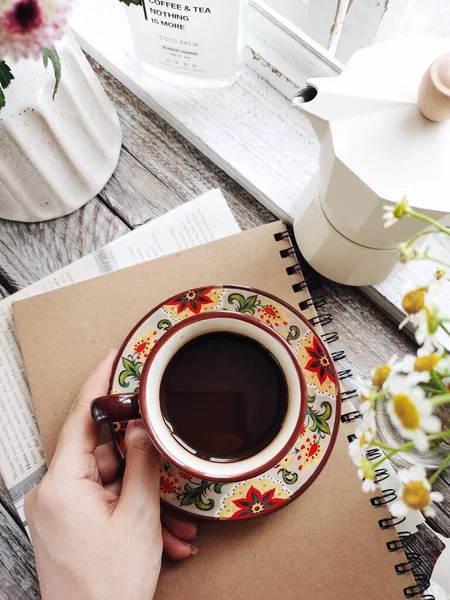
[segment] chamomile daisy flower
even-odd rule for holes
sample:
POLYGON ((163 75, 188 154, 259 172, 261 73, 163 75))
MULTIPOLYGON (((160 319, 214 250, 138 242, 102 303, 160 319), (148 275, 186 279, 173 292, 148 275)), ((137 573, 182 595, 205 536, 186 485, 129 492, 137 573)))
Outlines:
POLYGON ((439 418, 433 414, 433 405, 428 401, 422 388, 410 381, 407 376, 397 374, 390 377, 387 387, 390 397, 386 405, 386 409, 392 423, 397 429, 403 438, 414 441, 417 449, 422 452, 426 452, 429 447, 429 442, 426 434, 438 433, 441 429, 441 422, 439 418))
POLYGON ((72 0, 0 0, 0 56, 15 59, 32 57, 38 59, 44 48, 54 48, 54 42, 63 36, 72 0))
POLYGON ((365 414, 359 427, 356 429, 354 435, 357 437, 349 444, 348 451, 350 456, 355 466, 360 466, 362 461, 366 458, 366 453, 375 438, 376 428, 375 414, 373 410, 365 414))
POLYGON ((374 409, 375 405, 375 401, 374 396, 376 394, 377 390, 374 389, 369 381, 358 377, 355 382, 357 392, 359 396, 360 400, 360 404, 359 408, 360 412, 364 414, 370 410, 374 409))
POLYGON ((435 279, 427 286, 421 287, 406 293, 402 301, 402 307, 407 315, 398 328, 402 329, 407 323, 411 323, 416 329, 415 335, 417 343, 423 346, 428 350, 432 351, 438 344, 436 337, 440 321, 438 306, 438 299, 441 283, 435 279))
POLYGON ((422 510, 426 516, 435 516, 435 510, 431 503, 434 502, 441 502, 445 499, 440 492, 435 492, 431 491, 431 486, 426 477, 426 472, 423 466, 418 465, 407 469, 400 470, 398 474, 403 485, 398 491, 397 496, 397 500, 393 502, 390 508, 392 516, 397 517, 406 516, 410 510, 422 510))
POLYGON ((375 387, 379 388, 379 389, 383 388, 391 373, 393 368, 396 363, 397 359, 397 355, 393 355, 387 364, 380 365, 371 371, 372 381, 375 387))
POLYGON ((360 480, 362 480, 362 490, 367 493, 376 491, 377 487, 374 480, 375 478, 375 470, 371 462, 366 458, 362 458, 356 466, 360 467, 358 468, 357 474, 360 480))
POLYGON ((444 355, 441 351, 437 350, 434 352, 425 352, 422 347, 416 355, 408 354, 396 364, 393 370, 394 372, 407 374, 410 382, 425 383, 430 380, 430 372, 434 371, 446 373, 450 366, 450 357, 444 355))
POLYGON ((398 204, 392 205, 385 205, 383 208, 385 212, 383 213, 384 227, 386 228, 390 227, 395 224, 398 220, 402 218, 407 214, 407 210, 409 209, 409 205, 408 201, 405 196, 398 204))

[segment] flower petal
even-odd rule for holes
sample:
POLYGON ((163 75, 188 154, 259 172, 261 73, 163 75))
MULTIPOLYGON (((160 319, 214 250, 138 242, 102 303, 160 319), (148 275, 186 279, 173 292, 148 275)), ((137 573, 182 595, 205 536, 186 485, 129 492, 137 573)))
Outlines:
POLYGON ((417 451, 418 450, 423 453, 428 451, 429 449, 429 441, 427 438, 426 434, 422 431, 421 432, 420 430, 415 432, 413 436, 411 436, 411 438, 415 443, 417 451))
POLYGON ((404 484, 409 483, 411 480, 410 471, 407 469, 401 469, 398 471, 398 475, 400 479, 400 481, 404 484))
POLYGON ((427 505, 423 510, 424 513, 426 517, 435 517, 436 515, 436 511, 433 506, 427 505))
POLYGON ((410 481, 421 481, 425 479, 426 477, 426 471, 423 465, 415 465, 409 469, 410 481))
POLYGON ((390 508, 390 511, 393 517, 398 517, 405 516, 409 513, 409 509, 403 501, 399 500, 393 502, 390 508))
POLYGON ((431 501, 436 502, 442 502, 444 501, 444 497, 442 493, 440 492, 434 491, 430 493, 430 497, 431 501))
POLYGON ((442 423, 438 416, 433 415, 421 418, 423 429, 429 433, 439 433, 442 427, 442 423))

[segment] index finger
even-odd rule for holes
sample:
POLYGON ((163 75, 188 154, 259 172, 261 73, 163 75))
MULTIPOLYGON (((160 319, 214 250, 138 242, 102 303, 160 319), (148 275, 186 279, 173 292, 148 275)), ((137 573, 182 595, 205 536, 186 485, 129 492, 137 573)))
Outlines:
POLYGON ((72 406, 65 422, 59 436, 55 455, 64 453, 64 455, 71 454, 75 456, 87 453, 93 453, 97 445, 99 436, 100 426, 95 423, 91 416, 90 406, 92 401, 97 397, 104 395, 108 392, 109 380, 111 373, 116 352, 115 350, 111 350, 106 357, 90 374, 83 385, 72 406))

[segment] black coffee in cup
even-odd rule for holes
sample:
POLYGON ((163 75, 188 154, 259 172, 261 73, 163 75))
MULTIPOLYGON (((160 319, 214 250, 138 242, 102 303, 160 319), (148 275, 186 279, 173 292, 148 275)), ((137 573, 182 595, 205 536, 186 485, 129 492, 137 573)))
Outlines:
POLYGON ((251 338, 229 332, 212 332, 196 337, 178 350, 166 366, 161 382, 160 399, 163 416, 175 439, 193 455, 215 462, 229 462, 240 461, 255 455, 269 445, 280 431, 286 415, 288 399, 286 379, 276 359, 267 349, 251 338))

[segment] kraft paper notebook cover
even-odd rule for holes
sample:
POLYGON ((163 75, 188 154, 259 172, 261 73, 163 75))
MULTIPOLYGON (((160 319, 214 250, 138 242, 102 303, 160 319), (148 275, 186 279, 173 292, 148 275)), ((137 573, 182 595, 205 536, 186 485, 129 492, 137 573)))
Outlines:
MULTIPOLYGON (((227 523, 201 522, 197 542, 200 553, 181 564, 165 563, 156 596, 156 600, 196 600, 200 597, 210 600, 270 600, 277 597, 286 600, 362 600, 399 600, 417 591, 412 574, 397 575, 395 565, 408 562, 402 549, 389 553, 385 544, 398 538, 380 490, 378 495, 381 506, 373 508, 370 496, 363 494, 353 466, 348 459, 347 448, 351 425, 343 422, 328 463, 311 487, 297 500, 281 511, 257 521, 227 523), (382 530, 379 520, 390 527, 382 530)), ((18 302, 14 306, 15 319, 46 456, 51 459, 58 433, 71 401, 87 374, 111 347, 118 347, 135 323, 153 307, 182 290, 209 284, 236 283, 261 289, 280 297, 294 306, 309 306, 309 295, 289 237, 284 234, 284 225, 278 222, 166 257, 18 302)), ((318 320, 312 307, 304 313, 315 322, 329 322, 328 314, 318 320)), ((342 407, 343 415, 353 408, 344 400, 342 407)), ((383 482, 382 489, 390 487, 383 482)), ((332 310, 332 297, 328 308, 332 310)))

